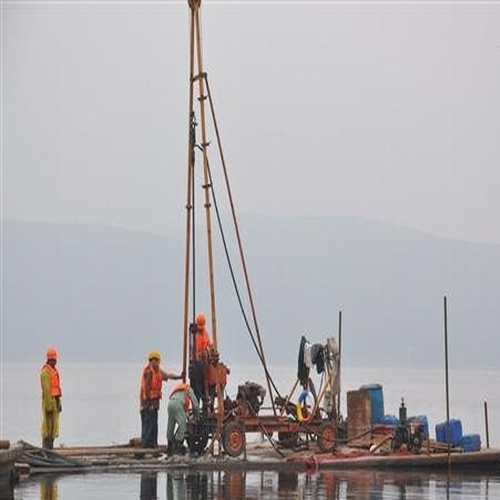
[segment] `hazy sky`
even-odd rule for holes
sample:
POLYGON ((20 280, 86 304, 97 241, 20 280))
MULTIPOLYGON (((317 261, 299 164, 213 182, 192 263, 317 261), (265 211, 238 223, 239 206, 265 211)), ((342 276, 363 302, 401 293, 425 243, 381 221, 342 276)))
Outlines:
MULTIPOLYGON (((239 213, 353 215, 384 221, 441 235, 500 243, 500 2, 218 2, 205 0, 202 9, 205 68, 208 72, 239 213)), ((2 73, 2 218, 56 222, 109 224, 164 233, 184 222, 187 125, 189 12, 187 2, 31 1, 1 1, 2 73)))

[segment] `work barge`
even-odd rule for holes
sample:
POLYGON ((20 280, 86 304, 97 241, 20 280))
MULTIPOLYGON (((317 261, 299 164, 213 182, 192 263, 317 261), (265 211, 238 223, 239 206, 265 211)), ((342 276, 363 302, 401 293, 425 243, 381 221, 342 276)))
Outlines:
MULTIPOLYGON (((315 443, 310 443, 306 450, 281 449, 279 455, 267 440, 249 443, 244 456, 236 458, 223 454, 216 456, 209 454, 200 455, 192 454, 168 456, 166 446, 160 446, 155 449, 145 449, 132 444, 108 446, 76 447, 69 447, 45 450, 20 441, 14 448, 23 450, 16 458, 16 477, 41 474, 67 474, 119 472, 135 472, 173 470, 222 471, 229 470, 240 471, 260 470, 300 472, 306 471, 379 470, 411 470, 434 471, 439 470, 500 471, 500 449, 483 449, 477 452, 464 452, 458 449, 447 451, 429 451, 425 450, 418 454, 414 454, 406 450, 395 453, 373 452, 366 450, 342 448, 329 453, 322 453, 315 443)), ((434 444, 431 440, 429 444, 431 450, 434 444)))
POLYGON ((188 0, 191 16, 186 219, 186 250, 185 261, 182 370, 184 383, 190 383, 201 403, 201 416, 189 419, 185 453, 173 452, 163 445, 153 448, 141 448, 140 439, 131 439, 128 444, 109 446, 60 447, 50 451, 21 441, 14 446, 15 451, 9 454, 8 471, 16 470, 16 476, 52 473, 82 473, 159 471, 173 469, 210 470, 268 470, 283 471, 381 469, 453 469, 500 470, 500 449, 483 448, 476 439, 464 440, 461 431, 458 439, 448 412, 440 430, 444 430, 444 439, 434 440, 430 438, 427 422, 422 419, 407 417, 405 404, 402 400, 398 418, 386 420, 380 400, 381 388, 373 384, 347 393, 346 418, 340 408, 341 394, 342 312, 339 311, 338 336, 313 344, 304 336, 300 341, 298 374, 287 393, 281 394, 271 376, 266 360, 238 223, 207 74, 203 67, 199 13, 201 0, 188 0), (266 387, 250 381, 240 384, 234 400, 225 393, 230 370, 219 354, 214 275, 214 258, 212 242, 212 206, 215 210, 227 261, 245 325, 265 375, 266 387), (195 206, 204 208, 205 216, 210 309, 207 324, 211 325, 212 345, 201 357, 196 348, 197 320, 195 257, 196 226, 195 206), (213 170, 208 158, 209 141, 206 124, 208 114, 212 119, 234 232, 249 312, 245 310, 243 296, 236 282, 234 267, 226 241, 214 188, 213 170), (197 202, 195 173, 202 174, 201 204, 197 202), (312 368, 321 374, 317 389, 310 376, 312 368), (201 173, 197 171, 196 157, 202 155, 201 173), (253 433, 255 440, 247 440, 247 433, 253 433), (197 140, 197 130, 201 130, 201 139, 197 140), (264 406, 266 396, 271 404, 264 406))

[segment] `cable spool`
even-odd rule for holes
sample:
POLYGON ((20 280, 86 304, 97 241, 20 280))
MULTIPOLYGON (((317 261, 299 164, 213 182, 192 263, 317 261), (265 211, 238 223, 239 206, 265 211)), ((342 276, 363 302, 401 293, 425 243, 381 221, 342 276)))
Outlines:
POLYGON ((307 421, 311 418, 312 414, 307 416, 303 416, 303 409, 307 407, 307 398, 312 396, 311 392, 307 391, 308 390, 303 390, 298 399, 296 406, 297 417, 299 422, 307 421))

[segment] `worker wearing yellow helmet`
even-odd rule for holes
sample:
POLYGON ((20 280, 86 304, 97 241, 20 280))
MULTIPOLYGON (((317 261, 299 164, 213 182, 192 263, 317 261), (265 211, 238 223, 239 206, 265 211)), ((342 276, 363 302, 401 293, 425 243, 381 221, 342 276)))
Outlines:
POLYGON ((41 370, 40 378, 42 391, 42 425, 41 429, 42 437, 42 444, 43 448, 52 449, 54 441, 59 435, 59 416, 62 410, 61 401, 62 392, 60 382, 60 376, 56 367, 58 355, 57 350, 53 347, 49 347, 46 352, 46 361, 41 370))
POLYGON ((160 366, 161 356, 158 351, 151 351, 148 356, 148 362, 144 368, 141 381, 140 404, 140 410, 142 427, 141 434, 142 447, 147 448, 158 447, 158 412, 162 395, 162 382, 169 380, 178 380, 183 378, 182 374, 178 375, 163 371, 160 366))

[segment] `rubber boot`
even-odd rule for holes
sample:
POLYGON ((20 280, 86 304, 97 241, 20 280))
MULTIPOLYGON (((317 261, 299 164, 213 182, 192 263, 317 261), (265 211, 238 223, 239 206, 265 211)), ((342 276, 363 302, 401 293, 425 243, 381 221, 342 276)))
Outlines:
POLYGON ((45 449, 53 449, 53 438, 47 437, 48 438, 43 438, 42 443, 42 447, 45 449))

